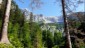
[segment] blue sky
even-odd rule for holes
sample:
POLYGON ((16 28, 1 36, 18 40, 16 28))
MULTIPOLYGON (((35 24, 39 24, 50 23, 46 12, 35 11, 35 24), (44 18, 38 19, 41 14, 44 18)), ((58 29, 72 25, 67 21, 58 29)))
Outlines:
MULTIPOLYGON (((60 3, 56 2, 58 3, 53 3, 56 1, 54 0, 45 0, 43 1, 44 3, 41 7, 40 9, 34 10, 34 14, 43 14, 45 16, 61 16, 62 14, 61 10, 62 12, 61 8, 60 3)), ((29 5, 29 0, 24 0, 23 2, 25 3, 20 2, 19 0, 15 0, 16 3, 18 4, 19 8, 23 9, 26 8, 30 10, 29 5)), ((80 11, 84 11, 84 4, 81 4, 76 10, 77 12, 80 11)))

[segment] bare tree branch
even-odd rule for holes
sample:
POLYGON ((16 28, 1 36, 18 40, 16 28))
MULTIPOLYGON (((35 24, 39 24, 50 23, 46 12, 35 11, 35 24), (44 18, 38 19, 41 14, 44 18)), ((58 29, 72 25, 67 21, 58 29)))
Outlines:
POLYGON ((43 3, 41 0, 31 0, 30 3, 29 7, 33 10, 36 9, 40 8, 43 3))

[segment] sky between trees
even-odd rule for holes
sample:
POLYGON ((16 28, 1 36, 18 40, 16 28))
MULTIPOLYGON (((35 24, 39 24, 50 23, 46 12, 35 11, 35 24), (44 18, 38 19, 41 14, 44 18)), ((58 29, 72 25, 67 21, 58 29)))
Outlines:
MULTIPOLYGON (((34 13, 35 14, 43 14, 45 16, 61 16, 62 14, 62 12, 60 11, 62 11, 60 2, 57 1, 55 4, 55 0, 42 0, 43 4, 40 9, 35 10, 34 13)), ((24 3, 21 2, 17 0, 14 1, 18 4, 19 8, 23 9, 28 8, 26 9, 30 10, 29 5, 29 0, 25 0, 23 1, 24 3)), ((81 6, 80 4, 78 8, 77 6, 77 9, 73 11, 76 12, 84 12, 84 4, 81 4, 81 6)))

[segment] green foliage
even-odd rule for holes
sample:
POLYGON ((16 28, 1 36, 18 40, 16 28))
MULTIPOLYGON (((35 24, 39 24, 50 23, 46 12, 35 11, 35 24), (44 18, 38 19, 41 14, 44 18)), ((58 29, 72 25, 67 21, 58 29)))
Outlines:
POLYGON ((13 27, 13 24, 9 23, 9 39, 12 44, 16 47, 23 47, 22 43, 19 41, 18 36, 19 28, 19 24, 16 23, 13 27))
POLYGON ((79 45, 80 48, 85 48, 85 43, 82 41, 80 41, 78 45, 79 45))
POLYGON ((60 46, 64 46, 65 43, 64 38, 65 37, 63 37, 61 32, 55 32, 54 35, 54 44, 60 47, 60 46))
POLYGON ((41 31, 37 31, 36 34, 36 36, 34 38, 34 43, 33 43, 35 48, 42 48, 42 38, 41 33, 38 33, 41 31))
POLYGON ((29 31, 31 31, 31 39, 33 47, 34 48, 42 48, 42 32, 38 24, 34 23, 33 24, 33 25, 31 29, 33 29, 29 31))
POLYGON ((14 48, 14 46, 10 44, 4 44, 0 43, 0 48, 14 48))
POLYGON ((85 48, 85 43, 81 43, 80 46, 80 48, 85 48))
POLYGON ((19 34, 20 34, 19 38, 20 36, 20 41, 23 43, 24 47, 32 48, 31 41, 30 33, 29 28, 29 24, 28 23, 24 23, 24 27, 23 25, 22 29, 19 34))
POLYGON ((44 30, 42 33, 42 36, 44 47, 51 48, 61 48, 65 45, 65 41, 62 33, 60 32, 55 32, 54 35, 54 37, 52 33, 53 32, 51 32, 47 30, 48 31, 44 30))
POLYGON ((46 48, 47 45, 47 41, 46 43, 47 37, 47 33, 45 29, 42 33, 42 38, 43 44, 46 48))
POLYGON ((62 40, 62 34, 59 32, 55 32, 54 35, 54 40, 56 45, 61 43, 62 42, 58 42, 62 40))
POLYGON ((42 35, 43 41, 43 43, 45 47, 52 48, 54 44, 54 38, 52 34, 53 33, 49 31, 45 31, 45 29, 42 34, 43 36, 42 35))
POLYGON ((47 44, 48 48, 52 48, 54 44, 54 39, 52 33, 53 32, 47 31, 47 44))
POLYGON ((55 46, 51 48, 59 48, 59 46, 55 45, 55 46))
POLYGON ((82 24, 80 22, 74 21, 73 21, 71 25, 71 27, 76 28, 77 28, 82 24))
MULTIPOLYGON (((59 47, 64 45, 64 41, 62 35, 63 34, 59 32, 55 32, 54 35, 54 37, 52 33, 53 32, 47 31, 49 30, 45 31, 47 30, 42 31, 41 28, 40 28, 38 23, 30 22, 32 23, 27 23, 27 21, 24 21, 24 17, 23 13, 21 9, 19 9, 18 5, 13 1, 12 0, 12 5, 13 7, 11 9, 10 17, 8 29, 8 34, 9 40, 12 45, 6 44, 0 44, 0 48, 45 48, 43 47, 50 48, 61 48, 59 47)), ((2 20, 3 14, 4 16, 4 12, 5 8, 4 10, 4 5, 3 3, 2 7, 3 6, 1 11, 0 9, 0 30, 1 28, 2 20)), ((57 25, 55 24, 47 24, 51 26, 53 25, 57 25)), ((60 26, 59 24, 58 28, 60 26)))
POLYGON ((76 23, 75 27, 77 28, 82 24, 80 22, 76 22, 76 23))

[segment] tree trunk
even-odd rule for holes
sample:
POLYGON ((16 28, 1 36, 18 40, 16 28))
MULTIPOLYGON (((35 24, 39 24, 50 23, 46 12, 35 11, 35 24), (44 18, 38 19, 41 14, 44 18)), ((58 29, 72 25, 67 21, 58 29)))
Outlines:
POLYGON ((66 34, 66 40, 67 38, 66 43, 67 41, 66 46, 68 48, 72 48, 70 36, 69 31, 67 19, 65 9, 65 0, 61 0, 63 13, 64 23, 64 31, 66 34))
POLYGON ((32 32, 33 24, 33 13, 31 11, 30 16, 29 22, 30 32, 32 32))
POLYGON ((2 4, 2 0, 0 0, 0 4, 2 4))
POLYGON ((11 1, 13 0, 7 0, 7 2, 5 14, 3 22, 2 29, 1 39, 1 43, 5 43, 9 44, 10 43, 8 39, 8 33, 7 35, 8 28, 9 18, 11 6, 11 1))
POLYGON ((0 10, 1 8, 2 0, 0 0, 0 10))

